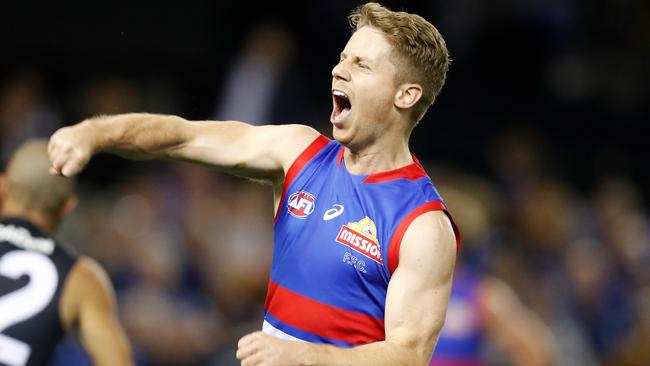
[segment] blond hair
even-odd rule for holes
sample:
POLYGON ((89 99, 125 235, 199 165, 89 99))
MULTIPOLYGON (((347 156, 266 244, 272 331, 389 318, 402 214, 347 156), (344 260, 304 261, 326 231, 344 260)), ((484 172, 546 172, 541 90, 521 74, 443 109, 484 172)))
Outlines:
POLYGON ((41 212, 48 215, 57 215, 63 206, 66 200, 74 194, 75 183, 73 179, 49 174, 50 163, 47 151, 47 140, 41 139, 32 139, 24 143, 15 151, 10 160, 6 170, 7 188, 8 198, 19 204, 26 209, 41 212))
POLYGON ((435 27, 419 15, 403 12, 394 12, 376 3, 370 2, 358 7, 351 12, 348 19, 354 32, 364 26, 370 26, 381 30, 394 48, 394 61, 399 70, 396 76, 398 83, 413 82, 422 86, 422 97, 414 107, 412 116, 414 124, 422 118, 443 87, 451 60, 444 39, 435 27))

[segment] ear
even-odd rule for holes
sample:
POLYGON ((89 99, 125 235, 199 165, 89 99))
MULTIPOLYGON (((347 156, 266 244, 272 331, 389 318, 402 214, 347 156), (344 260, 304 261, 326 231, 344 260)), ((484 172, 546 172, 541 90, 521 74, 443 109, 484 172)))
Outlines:
POLYGON ((395 96, 395 106, 400 109, 407 109, 412 107, 419 101, 422 96, 422 87, 418 84, 407 83, 409 84, 403 84, 399 87, 397 92, 395 96))
POLYGON ((65 218, 68 215, 77 207, 78 203, 78 199, 76 195, 72 195, 67 198, 66 199, 62 207, 61 206, 60 217, 61 219, 65 218))

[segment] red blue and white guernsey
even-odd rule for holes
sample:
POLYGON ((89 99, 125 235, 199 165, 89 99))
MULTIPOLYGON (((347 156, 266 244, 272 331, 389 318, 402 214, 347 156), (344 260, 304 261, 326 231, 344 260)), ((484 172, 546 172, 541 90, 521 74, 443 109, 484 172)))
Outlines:
POLYGON ((387 290, 391 275, 398 266, 398 256, 401 240, 410 223, 421 214, 435 210, 446 211, 446 207, 423 168, 413 156, 414 163, 398 169, 369 175, 353 175, 347 171, 343 157, 343 145, 320 136, 301 153, 287 173, 281 200, 276 214, 273 261, 265 306, 264 332, 286 339, 329 344, 347 347, 384 340, 384 313, 387 290))

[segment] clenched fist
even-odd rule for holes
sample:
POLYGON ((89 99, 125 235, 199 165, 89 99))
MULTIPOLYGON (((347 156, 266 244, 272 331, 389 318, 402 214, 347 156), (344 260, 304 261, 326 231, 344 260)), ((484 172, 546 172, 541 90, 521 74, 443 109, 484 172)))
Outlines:
POLYGON ((91 124, 87 122, 83 122, 72 126, 62 128, 58 130, 51 136, 48 147, 48 151, 51 164, 50 173, 69 177, 80 173, 95 152, 95 132, 91 124))
POLYGON ((241 366, 291 366, 304 364, 300 360, 308 350, 309 344, 295 341, 290 341, 279 339, 258 331, 250 334, 246 335, 239 340, 236 356, 241 362, 241 366))

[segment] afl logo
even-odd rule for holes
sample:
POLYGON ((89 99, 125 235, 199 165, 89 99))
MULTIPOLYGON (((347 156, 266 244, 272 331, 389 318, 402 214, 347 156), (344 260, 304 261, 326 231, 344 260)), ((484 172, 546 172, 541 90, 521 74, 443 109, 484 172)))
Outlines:
POLYGON ((301 192, 294 193, 289 197, 288 204, 288 209, 289 213, 296 217, 301 219, 305 218, 314 211, 315 205, 315 197, 311 194, 305 191, 299 191, 301 192))

